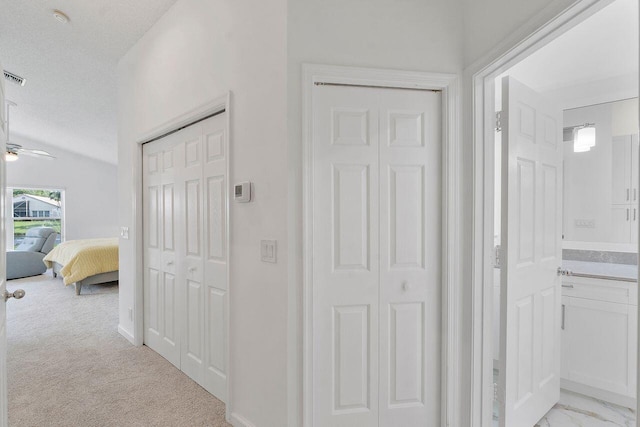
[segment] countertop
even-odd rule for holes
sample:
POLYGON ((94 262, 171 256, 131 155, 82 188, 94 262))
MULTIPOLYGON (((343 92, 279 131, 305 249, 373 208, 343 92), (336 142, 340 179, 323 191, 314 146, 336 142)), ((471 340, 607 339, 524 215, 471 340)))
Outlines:
POLYGON ((575 277, 582 275, 597 276, 597 278, 637 282, 638 272, 638 267, 634 265, 607 263, 580 261, 563 260, 563 269, 571 271, 575 277))

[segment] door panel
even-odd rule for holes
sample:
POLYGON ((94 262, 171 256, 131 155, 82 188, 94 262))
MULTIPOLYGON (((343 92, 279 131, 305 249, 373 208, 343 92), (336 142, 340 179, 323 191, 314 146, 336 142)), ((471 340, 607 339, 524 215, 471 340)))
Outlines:
MULTIPOLYGON (((6 273, 0 274, 0 377, 0 427, 5 427, 8 425, 7 416, 8 411, 7 394, 7 368, 6 313, 6 304, 3 297, 6 287, 6 273)), ((5 98, 4 79, 0 83, 0 152, 4 153, 6 149, 5 98)), ((3 158, 0 162, 0 212, 6 212, 6 163, 3 158)), ((0 245, 0 272, 6 272, 6 249, 5 245, 0 245)), ((5 242, 7 233, 5 221, 0 221, 0 242, 5 242)))
POLYGON ((176 290, 175 215, 176 192, 175 194, 176 172, 173 160, 176 140, 170 136, 165 140, 143 146, 143 206, 144 224, 143 229, 145 245, 144 256, 144 337, 145 343, 175 365, 180 367, 180 344, 175 321, 179 305, 177 300, 182 296, 176 290))
POLYGON ((439 92, 323 86, 314 88, 313 243, 313 352, 314 426, 403 426, 440 424, 441 278, 441 132, 441 100, 439 92))
POLYGON ((204 344, 204 303, 202 241, 203 232, 202 181, 202 132, 200 123, 178 131, 180 142, 177 152, 177 162, 180 166, 178 174, 177 186, 181 194, 181 205, 177 208, 180 234, 179 241, 180 261, 178 266, 180 285, 180 290, 185 296, 183 306, 179 312, 182 313, 181 330, 182 341, 181 356, 181 369, 189 376, 202 385, 204 374, 203 352, 204 344))
POLYGON ((504 255, 501 282, 501 338, 500 385, 501 427, 530 427, 538 422, 559 399, 560 353, 560 282, 556 272, 561 263, 561 187, 562 181, 561 112, 530 89, 509 77, 503 79, 503 137, 502 175, 503 179, 502 212, 502 244, 504 255))
POLYGON ((314 282, 313 301, 314 371, 314 426, 378 426, 378 287, 378 214, 379 210, 378 183, 378 119, 377 96, 367 89, 323 87, 314 98, 314 120, 316 126, 314 136, 314 253, 313 260, 314 282))
POLYGON ((228 314, 228 262, 227 257, 228 237, 228 193, 227 150, 226 113, 212 117, 202 123, 202 138, 205 142, 206 150, 202 179, 205 184, 203 191, 203 205, 204 213, 203 232, 205 252, 203 259, 204 279, 203 300, 206 304, 204 323, 204 336, 205 362, 203 387, 223 402, 227 401, 227 358, 228 339, 226 335, 228 314))
POLYGON ((401 426, 440 425, 441 365, 440 361, 441 335, 441 199, 441 95, 437 92, 386 89, 379 91, 380 141, 379 167, 380 173, 380 289, 379 293, 380 315, 380 381, 379 398, 381 426, 401 426))

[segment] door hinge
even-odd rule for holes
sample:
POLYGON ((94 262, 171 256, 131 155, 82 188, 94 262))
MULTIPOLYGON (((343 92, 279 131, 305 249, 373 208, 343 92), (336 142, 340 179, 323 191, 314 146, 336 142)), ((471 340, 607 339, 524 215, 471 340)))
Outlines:
POLYGON ((503 112, 499 111, 497 112, 496 113, 496 117, 495 126, 496 132, 501 132, 502 130, 502 113, 503 112))

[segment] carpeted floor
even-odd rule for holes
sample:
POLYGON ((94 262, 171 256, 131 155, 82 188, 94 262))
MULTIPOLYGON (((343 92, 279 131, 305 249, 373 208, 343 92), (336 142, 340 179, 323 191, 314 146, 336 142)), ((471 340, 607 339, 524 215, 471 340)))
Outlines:
POLYGON ((77 297, 72 286, 65 287, 60 279, 53 279, 48 273, 44 276, 8 281, 9 292, 22 287, 27 295, 21 300, 11 300, 7 305, 9 406, 9 426, 228 426, 224 419, 225 405, 215 398, 160 356, 146 347, 138 348, 133 346, 117 332, 118 316, 118 289, 116 284, 84 286, 81 295, 77 297))

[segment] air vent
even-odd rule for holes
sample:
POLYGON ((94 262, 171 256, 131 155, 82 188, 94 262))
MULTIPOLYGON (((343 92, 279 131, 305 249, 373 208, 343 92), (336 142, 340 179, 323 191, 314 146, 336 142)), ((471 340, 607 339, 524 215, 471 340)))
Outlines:
POLYGON ((5 70, 4 71, 4 75, 5 79, 11 82, 20 86, 24 86, 27 80, 22 77, 16 75, 5 70))

